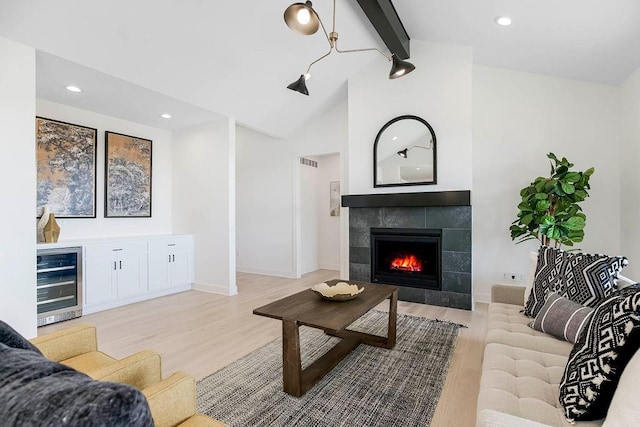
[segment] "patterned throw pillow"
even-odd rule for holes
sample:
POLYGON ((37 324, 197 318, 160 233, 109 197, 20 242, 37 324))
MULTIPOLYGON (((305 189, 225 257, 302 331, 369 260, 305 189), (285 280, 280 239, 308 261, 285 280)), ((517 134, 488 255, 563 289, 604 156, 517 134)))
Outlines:
POLYGON ((559 399, 568 422, 599 419, 605 417, 613 395, 625 366, 640 346, 640 283, 615 292, 595 308, 589 324, 583 331, 570 354, 560 385, 559 399))
POLYGON ((598 254, 570 253, 550 247, 540 246, 533 288, 525 307, 524 314, 532 317, 536 316, 544 304, 548 293, 555 292, 566 298, 583 305, 594 307, 603 299, 609 296, 615 288, 617 275, 628 262, 626 258, 621 256, 612 257, 598 254))
POLYGON ((548 296, 544 305, 534 320, 528 325, 533 329, 550 334, 556 337, 572 343, 576 342, 584 326, 587 325, 594 309, 577 303, 552 292, 548 296))

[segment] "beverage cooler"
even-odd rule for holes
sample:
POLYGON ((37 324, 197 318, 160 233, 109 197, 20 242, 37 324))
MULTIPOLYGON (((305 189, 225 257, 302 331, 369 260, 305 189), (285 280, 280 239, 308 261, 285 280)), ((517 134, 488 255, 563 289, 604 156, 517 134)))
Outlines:
POLYGON ((71 247, 69 248, 41 249, 37 251, 37 305, 38 327, 82 316, 82 247, 71 247))

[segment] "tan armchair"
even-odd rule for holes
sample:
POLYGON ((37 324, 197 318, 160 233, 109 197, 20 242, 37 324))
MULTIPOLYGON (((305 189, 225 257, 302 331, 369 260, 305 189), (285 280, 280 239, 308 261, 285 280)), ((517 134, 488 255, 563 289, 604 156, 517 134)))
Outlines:
POLYGON ((223 427, 225 424, 200 414, 196 414, 195 383, 194 378, 182 372, 177 372, 162 380, 160 355, 152 351, 146 350, 118 360, 98 350, 96 329, 93 325, 83 324, 32 339, 31 341, 47 358, 67 365, 90 376, 94 379, 128 384, 140 389, 146 397, 156 426, 161 427, 181 426, 185 427, 200 426, 223 427))

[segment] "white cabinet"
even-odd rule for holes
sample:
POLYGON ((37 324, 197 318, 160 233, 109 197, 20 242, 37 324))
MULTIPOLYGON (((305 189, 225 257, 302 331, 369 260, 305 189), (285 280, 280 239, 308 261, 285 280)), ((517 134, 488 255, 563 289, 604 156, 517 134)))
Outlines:
POLYGON ((148 236, 98 239, 82 242, 84 249, 84 305, 83 312, 87 314, 189 289, 194 279, 194 236, 189 235, 148 236))
POLYGON ((86 261, 85 274, 85 305, 90 306, 97 305, 114 301, 121 299, 140 295, 148 291, 147 271, 147 246, 146 241, 132 241, 128 242, 113 242, 97 244, 90 244, 85 246, 85 257, 86 261))
POLYGON ((193 236, 173 236, 169 238, 158 239, 149 241, 148 248, 149 276, 149 291, 161 290, 181 286, 189 286, 193 281, 193 236))

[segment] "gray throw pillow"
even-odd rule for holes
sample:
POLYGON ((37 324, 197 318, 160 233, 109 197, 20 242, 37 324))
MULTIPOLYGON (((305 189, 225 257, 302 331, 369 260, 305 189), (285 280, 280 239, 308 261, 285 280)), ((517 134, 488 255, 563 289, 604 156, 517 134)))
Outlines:
POLYGON ((548 294, 546 301, 534 320, 528 325, 533 329, 550 334, 556 337, 575 344, 578 338, 580 333, 588 322, 592 314, 594 309, 577 303, 552 292, 548 294))
POLYGON ((0 343, 7 345, 9 347, 29 350, 41 354, 40 350, 32 344, 24 337, 15 330, 9 325, 3 321, 0 320, 0 343))
POLYGON ((49 360, 37 353, 29 350, 12 348, 0 343, 0 421, 0 425, 91 427, 95 426, 134 427, 142 427, 153 426, 153 421, 147 401, 142 392, 131 386, 103 381, 95 381, 88 376, 69 367, 49 360))

